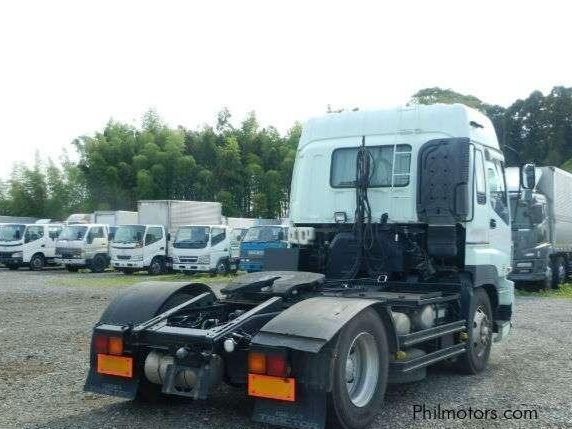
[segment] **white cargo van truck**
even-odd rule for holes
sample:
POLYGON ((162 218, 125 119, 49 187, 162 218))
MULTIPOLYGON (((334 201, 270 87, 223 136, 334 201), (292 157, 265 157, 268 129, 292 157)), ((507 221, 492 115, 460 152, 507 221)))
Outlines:
POLYGON ((152 275, 159 274, 172 267, 170 240, 180 226, 193 223, 216 224, 221 223, 222 215, 221 204, 216 202, 183 201, 167 200, 144 200, 138 202, 138 222, 134 224, 121 225, 116 232, 110 249, 111 257, 111 264, 114 268, 127 274, 146 269, 152 275))
POLYGON ((157 275, 162 273, 166 270, 167 256, 168 233, 163 225, 144 225, 136 224, 134 225, 122 225, 118 227, 110 247, 111 264, 113 268, 126 274, 131 274, 137 271, 143 270, 147 270, 150 275, 157 275))
POLYGON ((75 224, 66 226, 61 233, 56 244, 56 254, 57 262, 65 266, 68 271, 75 272, 82 268, 88 268, 93 272, 102 272, 109 266, 109 226, 106 224, 75 224))
POLYGON ((30 224, 0 224, 0 264, 7 266, 10 270, 15 270, 22 266, 29 266, 31 270, 41 270, 47 265, 54 263, 56 241, 63 228, 61 224, 42 223, 30 224))
POLYGON ((199 272, 208 272, 214 274, 234 273, 238 270, 240 246, 239 234, 234 234, 232 228, 226 225, 187 225, 179 228, 174 238, 172 251, 173 269, 188 274, 199 272))

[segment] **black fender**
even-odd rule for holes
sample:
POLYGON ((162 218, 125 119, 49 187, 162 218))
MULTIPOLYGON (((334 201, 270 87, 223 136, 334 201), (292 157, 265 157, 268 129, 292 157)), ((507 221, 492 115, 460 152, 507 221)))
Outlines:
POLYGON ((209 292, 213 294, 213 300, 216 299, 213 292, 207 285, 200 283, 192 283, 152 281, 148 282, 142 282, 127 288, 123 291, 111 302, 102 315, 98 324, 105 324, 122 326, 132 324, 138 324, 148 320, 162 313, 168 309, 184 302, 204 292, 209 292))
POLYGON ((378 302, 370 299, 337 297, 316 297, 304 300, 290 307, 265 324, 252 340, 252 348, 287 348, 292 350, 315 354, 319 353, 336 335, 348 322, 365 309, 372 307, 377 311, 387 330, 390 347, 394 352, 397 343, 397 339, 389 309, 378 302))

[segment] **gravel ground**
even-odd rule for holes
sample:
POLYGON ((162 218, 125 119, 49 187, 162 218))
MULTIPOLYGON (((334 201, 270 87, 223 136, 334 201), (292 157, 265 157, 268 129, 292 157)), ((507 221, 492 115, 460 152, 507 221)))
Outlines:
MULTIPOLYGON (((82 388, 87 370, 90 330, 107 304, 121 289, 117 286, 81 287, 81 279, 96 276, 113 278, 119 274, 75 274, 59 271, 31 272, 27 271, 11 272, 0 268, 0 428, 156 428, 168 427, 191 428, 263 428, 249 420, 252 403, 241 390, 223 386, 208 402, 195 402, 176 399, 149 406, 83 392, 82 388)), ((389 387, 384 405, 373 427, 403 428, 416 426, 427 427, 536 427, 572 428, 571 386, 572 380, 572 301, 527 297, 517 299, 515 328, 508 342, 494 346, 488 370, 477 376, 460 376, 446 368, 433 369, 425 380, 414 384, 389 387), (449 420, 439 419, 420 420, 413 412, 415 405, 431 411, 436 408, 472 411, 477 418, 449 420), (539 418, 530 420, 478 419, 486 408, 503 414, 505 410, 534 410, 539 418)))

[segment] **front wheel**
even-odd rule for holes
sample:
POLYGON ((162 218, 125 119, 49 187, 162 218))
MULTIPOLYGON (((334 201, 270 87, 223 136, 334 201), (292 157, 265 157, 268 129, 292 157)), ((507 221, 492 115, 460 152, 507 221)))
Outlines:
POLYGON ((387 336, 384 326, 377 314, 372 309, 367 309, 356 317, 343 328, 338 338, 335 353, 336 358, 334 362, 332 390, 328 396, 328 427, 351 429, 360 429, 369 426, 375 417, 384 396, 387 383, 389 355, 387 336))
POLYGON ((30 261, 30 269, 34 271, 39 271, 43 269, 45 265, 45 260, 42 254, 34 254, 30 261))
POLYGON ((561 285, 566 282, 566 266, 564 258, 559 256, 553 259, 551 266, 552 270, 552 274, 551 285, 552 289, 559 289, 561 285))
POLYGON ((229 266, 228 261, 224 260, 222 260, 218 262, 215 272, 220 275, 227 274, 229 271, 229 266))
POLYGON ((492 310, 489 297, 484 289, 480 288, 474 290, 469 320, 468 333, 468 344, 466 352, 457 360, 457 366, 462 373, 469 374, 475 374, 479 373, 485 369, 488 363, 492 344, 493 326, 492 310))
POLYGON ((94 273, 103 273, 107 265, 107 262, 105 256, 101 255, 96 255, 92 260, 90 266, 90 271, 94 273))
POLYGON ((151 262, 149 267, 148 270, 148 274, 151 275, 159 275, 163 273, 164 269, 164 264, 161 258, 157 257, 155 257, 151 262))

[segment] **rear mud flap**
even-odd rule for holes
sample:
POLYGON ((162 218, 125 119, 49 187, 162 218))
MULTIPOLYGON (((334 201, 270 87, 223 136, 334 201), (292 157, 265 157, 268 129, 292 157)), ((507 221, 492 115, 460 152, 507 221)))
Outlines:
POLYGON ((90 368, 86 382, 84 386, 84 391, 130 399, 135 399, 139 383, 139 379, 128 379, 117 377, 101 375, 96 372, 94 368, 90 368))
POLYGON ((326 421, 326 394, 322 392, 307 392, 294 403, 261 399, 256 399, 252 419, 257 422, 278 426, 303 429, 324 429, 326 421))

